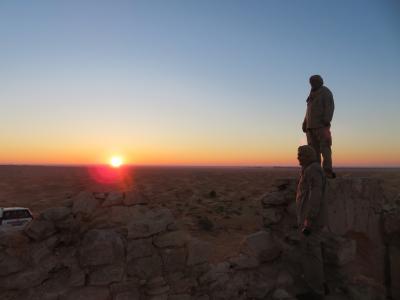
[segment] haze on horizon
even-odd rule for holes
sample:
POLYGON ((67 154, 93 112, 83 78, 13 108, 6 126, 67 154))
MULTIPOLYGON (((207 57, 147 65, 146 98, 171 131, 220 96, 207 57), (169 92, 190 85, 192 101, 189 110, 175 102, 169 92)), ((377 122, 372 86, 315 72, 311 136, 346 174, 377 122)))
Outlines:
POLYGON ((0 61, 1 99, 0 164, 89 164, 106 163, 114 155, 120 155, 126 164, 149 165, 296 165, 297 146, 306 142, 301 127, 309 91, 308 79, 311 74, 320 74, 334 94, 336 107, 332 128, 334 164, 344 166, 400 166, 400 101, 397 89, 400 79, 400 5, 395 0, 373 1, 205 1, 17 1, 0 2, 0 61))

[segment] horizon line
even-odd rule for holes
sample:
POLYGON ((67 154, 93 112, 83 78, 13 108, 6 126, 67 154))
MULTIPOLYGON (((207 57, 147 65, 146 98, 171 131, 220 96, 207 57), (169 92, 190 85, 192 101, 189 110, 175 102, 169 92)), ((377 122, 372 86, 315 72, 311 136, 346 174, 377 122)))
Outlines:
MULTIPOLYGON (((255 165, 246 165, 224 164, 125 164, 121 166, 121 168, 128 167, 162 167, 169 168, 167 167, 179 168, 300 168, 300 165, 269 165, 265 164, 255 165)), ((36 163, 0 163, 0 167, 12 166, 17 167, 109 167, 109 164, 102 163, 94 164, 70 164, 50 163, 46 164, 36 163)), ((370 168, 377 169, 396 169, 400 168, 400 165, 389 166, 387 165, 338 165, 334 168, 346 169, 344 168, 359 168, 366 169, 370 168)))

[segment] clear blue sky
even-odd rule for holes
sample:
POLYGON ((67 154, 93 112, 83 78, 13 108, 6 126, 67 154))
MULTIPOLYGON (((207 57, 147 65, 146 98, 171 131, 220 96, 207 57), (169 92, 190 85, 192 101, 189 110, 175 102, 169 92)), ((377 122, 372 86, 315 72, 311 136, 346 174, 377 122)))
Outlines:
POLYGON ((90 163, 102 161, 116 152, 132 163, 211 164, 296 164, 296 148, 304 139, 301 129, 305 108, 305 100, 309 91, 308 76, 320 73, 334 94, 336 109, 332 127, 334 143, 334 161, 343 165, 400 165, 400 99, 398 88, 400 81, 400 6, 398 1, 192 1, 10 1, 0 1, 0 64, 1 138, 0 163, 90 163))

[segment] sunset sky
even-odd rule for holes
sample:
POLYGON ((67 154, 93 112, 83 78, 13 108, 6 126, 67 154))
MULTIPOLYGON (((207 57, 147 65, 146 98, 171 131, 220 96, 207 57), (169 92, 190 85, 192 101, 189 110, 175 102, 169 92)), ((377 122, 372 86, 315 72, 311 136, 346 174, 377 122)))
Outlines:
POLYGON ((125 163, 145 165, 296 165, 297 147, 306 141, 301 129, 309 90, 308 77, 313 74, 320 74, 334 94, 336 108, 332 127, 334 164, 357 166, 400 166, 400 6, 397 0, 355 1, 294 1, 163 0, 125 1, 29 1, 5 0, 0 2, 0 142, 0 164, 88 164, 105 163, 114 155, 121 155, 125 163))

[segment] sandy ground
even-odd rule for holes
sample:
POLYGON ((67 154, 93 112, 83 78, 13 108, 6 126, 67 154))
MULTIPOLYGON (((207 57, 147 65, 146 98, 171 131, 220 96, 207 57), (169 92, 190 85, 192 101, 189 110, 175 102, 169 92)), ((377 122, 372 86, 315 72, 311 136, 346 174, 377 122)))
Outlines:
MULTIPOLYGON (((212 242, 216 248, 212 260, 220 260, 232 255, 237 251, 240 242, 245 235, 259 230, 262 226, 262 221, 260 215, 261 206, 258 200, 262 194, 269 191, 275 179, 280 178, 297 178, 299 174, 299 168, 275 168, 253 167, 231 168, 185 168, 147 167, 127 168, 118 170, 117 176, 106 175, 105 181, 103 171, 97 171, 92 167, 50 167, 28 166, 0 166, 0 207, 13 206, 29 207, 36 215, 46 208, 61 205, 67 198, 83 190, 100 191, 125 190, 134 187, 139 188, 149 200, 149 206, 163 206, 172 210, 182 228, 187 230, 193 235, 212 242)), ((371 177, 382 178, 385 193, 384 197, 391 202, 400 192, 400 169, 337 169, 338 176, 371 177)))

